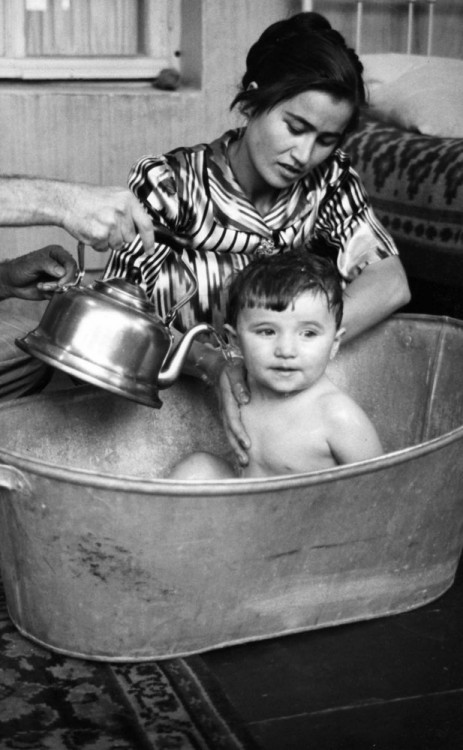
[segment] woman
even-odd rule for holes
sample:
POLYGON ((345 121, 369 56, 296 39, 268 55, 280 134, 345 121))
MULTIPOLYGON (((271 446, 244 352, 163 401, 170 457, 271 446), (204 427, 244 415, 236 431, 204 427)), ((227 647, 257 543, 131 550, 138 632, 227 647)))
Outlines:
MULTIPOLYGON (((204 319, 220 327, 223 317, 228 277, 258 253, 279 253, 291 248, 310 247, 319 237, 327 243, 346 283, 343 322, 348 340, 393 313, 409 300, 408 284, 393 242, 375 217, 357 174, 350 168, 349 159, 339 148, 346 133, 355 127, 365 99, 361 62, 324 17, 314 13, 301 13, 269 26, 249 51, 241 88, 230 107, 238 107, 247 120, 246 128, 229 131, 213 143, 178 149, 159 157, 141 159, 132 172, 130 186, 156 222, 166 225, 179 237, 186 237, 190 249, 182 253, 197 275, 200 289, 194 304, 180 313, 180 328, 204 319)), ((249 443, 240 421, 238 404, 248 398, 241 366, 226 365, 220 355, 207 345, 194 343, 189 359, 196 373, 219 385, 225 426, 230 441, 242 465, 247 463, 246 449, 249 443)), ((146 257, 138 240, 114 253, 107 267, 106 276, 124 275, 132 264, 138 266, 148 292, 163 314, 182 293, 183 274, 168 247, 159 243, 153 256, 146 257)))

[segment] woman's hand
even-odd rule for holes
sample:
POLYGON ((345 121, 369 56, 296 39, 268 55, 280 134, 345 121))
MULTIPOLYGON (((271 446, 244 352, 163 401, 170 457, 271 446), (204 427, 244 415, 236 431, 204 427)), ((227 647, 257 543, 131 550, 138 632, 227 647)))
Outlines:
POLYGON ((239 358, 235 358, 233 364, 225 363, 221 370, 216 387, 224 429, 228 440, 240 464, 245 467, 249 462, 248 451, 250 447, 250 440, 242 424, 240 413, 240 406, 248 403, 250 397, 245 381, 245 372, 242 362, 239 358))
POLYGON ((231 447, 241 466, 247 465, 249 461, 247 451, 250 446, 250 440, 242 424, 240 413, 240 406, 248 403, 250 396, 245 379, 245 372, 242 358, 235 356, 225 360, 221 349, 210 345, 194 342, 190 350, 189 359, 183 369, 185 373, 198 377, 214 387, 218 399, 224 430, 231 447))

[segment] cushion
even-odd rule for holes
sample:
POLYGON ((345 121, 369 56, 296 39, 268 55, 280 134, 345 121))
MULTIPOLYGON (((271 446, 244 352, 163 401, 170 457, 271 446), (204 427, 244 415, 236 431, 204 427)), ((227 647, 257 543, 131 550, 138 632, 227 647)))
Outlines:
POLYGON ((459 139, 431 137, 404 131, 396 127, 364 118, 359 129, 345 140, 343 149, 350 154, 353 166, 360 175, 378 218, 394 238, 407 270, 413 275, 444 283, 463 285, 463 141, 459 139))
POLYGON ((417 55, 397 53, 378 53, 374 54, 361 55, 361 61, 364 66, 364 79, 368 87, 375 84, 384 84, 395 80, 415 68, 422 66, 425 58, 421 55, 417 55))
POLYGON ((413 55, 384 54, 380 55, 368 55, 362 58, 365 68, 365 79, 368 91, 371 110, 374 116, 385 122, 425 134, 452 138, 463 137, 463 61, 449 58, 434 58, 413 55))

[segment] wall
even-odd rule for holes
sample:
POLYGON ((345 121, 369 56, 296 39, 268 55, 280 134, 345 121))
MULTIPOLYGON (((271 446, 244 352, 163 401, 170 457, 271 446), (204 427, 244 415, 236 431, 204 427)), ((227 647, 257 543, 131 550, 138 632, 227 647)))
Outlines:
MULTIPOLYGON (((176 92, 162 92, 145 83, 0 83, 0 169, 3 174, 25 174, 106 185, 125 185, 130 165, 140 156, 164 151, 177 146, 212 139, 236 121, 227 110, 244 70, 245 52, 268 24, 300 10, 299 0, 183 0, 182 54, 180 58, 185 85, 176 92)), ((56 241, 74 252, 75 241, 62 230, 45 227, 0 229, 0 258, 11 257, 56 241)), ((106 255, 90 253, 89 266, 96 267, 105 263, 106 255)))
MULTIPOLYGON (((236 121, 227 110, 244 70, 245 53, 251 44, 268 24, 310 5, 309 0, 183 0, 183 22, 181 67, 184 86, 176 92, 162 92, 144 83, 33 83, 0 83, 0 171, 5 174, 23 174, 52 177, 104 185, 125 185, 130 165, 140 156, 164 151, 176 146, 211 139, 236 121)), ((364 14, 365 36, 364 52, 388 50, 403 51, 406 37, 406 16, 390 3, 376 1, 364 14)), ((73 252, 75 242, 59 228, 0 228, 0 258, 11 257, 51 242, 59 242, 73 252)), ((463 57, 462 15, 461 0, 437 0, 435 54, 463 57)), ((347 0, 312 0, 313 8, 326 14, 332 23, 341 29, 352 45, 355 39, 355 11, 347 0)), ((89 266, 104 266, 105 255, 90 253, 89 266)), ((423 15, 419 10, 416 29, 424 36, 423 15)))

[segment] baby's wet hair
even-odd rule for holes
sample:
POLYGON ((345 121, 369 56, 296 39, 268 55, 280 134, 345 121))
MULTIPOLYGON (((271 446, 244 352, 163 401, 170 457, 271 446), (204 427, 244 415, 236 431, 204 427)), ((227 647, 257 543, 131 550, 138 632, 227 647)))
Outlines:
POLYGON ((328 94, 337 100, 347 100, 352 104, 353 114, 346 128, 346 133, 355 128, 361 110, 366 104, 366 96, 363 78, 363 66, 354 50, 348 47, 343 36, 333 28, 325 17, 315 12, 303 12, 270 25, 249 50, 246 60, 246 71, 242 79, 240 90, 231 104, 231 108, 237 106, 246 117, 257 116, 272 109, 279 104, 309 90, 317 90, 328 94))
POLYGON ((229 289, 227 312, 227 322, 235 328, 240 310, 247 307, 252 308, 257 307, 281 312, 289 307, 299 295, 308 291, 314 294, 321 294, 325 296, 328 308, 335 320, 336 328, 340 329, 343 313, 343 294, 342 279, 335 265, 331 259, 317 255, 308 250, 292 250, 272 256, 262 256, 254 259, 232 279, 229 289))

